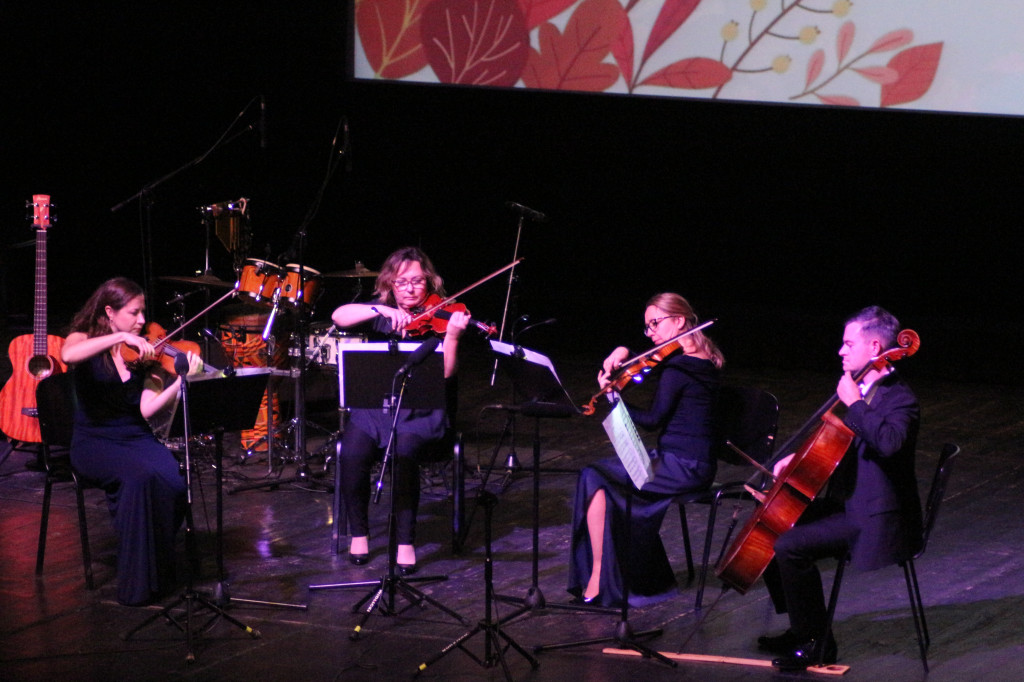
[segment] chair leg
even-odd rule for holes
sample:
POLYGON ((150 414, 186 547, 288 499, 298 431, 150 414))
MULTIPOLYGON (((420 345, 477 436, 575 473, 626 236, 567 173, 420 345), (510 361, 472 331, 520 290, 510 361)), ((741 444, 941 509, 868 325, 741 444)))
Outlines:
POLYGON ((714 529, 716 521, 718 508, 720 503, 718 495, 716 495, 709 505, 708 522, 703 553, 698 587, 695 600, 695 609, 699 612, 702 608, 703 598, 708 572, 714 529))
POLYGON ((681 529, 684 545, 687 566, 688 584, 692 584, 695 573, 691 547, 691 543, 685 507, 685 503, 679 501, 678 506, 681 529))
POLYGON ((37 558, 35 572, 36 576, 41 576, 43 572, 44 559, 46 547, 48 527, 48 517, 51 503, 52 491, 52 480, 49 472, 47 472, 44 487, 37 552, 37 558))
POLYGON ((929 672, 927 657, 927 649, 930 645, 930 639, 928 632, 915 569, 912 559, 908 559, 903 565, 911 609, 914 620, 921 658, 925 673, 929 672))
POLYGON ((845 556, 839 560, 833 581, 826 617, 826 631, 817 645, 817 650, 815 654, 819 665, 823 665, 825 652, 829 638, 832 634, 832 627, 842 580, 849 557, 845 556))
POLYGON ((83 491, 76 478, 75 483, 76 498, 79 517, 79 525, 86 586, 88 590, 94 590, 95 588, 93 577, 91 555, 89 547, 86 512, 83 491))
POLYGON ((452 520, 452 552, 456 555, 461 554, 465 521, 465 505, 464 501, 465 489, 465 466, 462 437, 458 436, 455 442, 452 464, 452 497, 453 501, 452 520))

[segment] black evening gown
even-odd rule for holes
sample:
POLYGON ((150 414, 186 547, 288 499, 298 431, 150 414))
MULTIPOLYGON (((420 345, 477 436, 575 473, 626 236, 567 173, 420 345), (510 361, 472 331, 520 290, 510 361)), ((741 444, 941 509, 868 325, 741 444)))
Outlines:
POLYGON ((109 354, 102 353, 74 367, 75 407, 74 428, 70 454, 73 465, 80 475, 104 488, 119 543, 117 561, 117 599, 127 605, 146 605, 175 587, 175 535, 185 516, 186 486, 176 458, 155 436, 139 410, 145 372, 132 372, 128 381, 122 382, 109 354))
POLYGON ((657 448, 650 452, 655 475, 640 491, 636 489, 618 457, 604 460, 582 469, 577 485, 574 506, 568 591, 579 597, 587 585, 592 567, 592 555, 586 519, 587 508, 596 491, 604 488, 607 500, 600 592, 594 604, 609 607, 621 605, 625 591, 624 578, 629 577, 629 605, 642 606, 659 601, 675 593, 676 581, 660 536, 660 527, 673 497, 682 493, 709 488, 716 474, 716 462, 712 453, 713 409, 719 385, 719 370, 709 361, 679 354, 666 359, 655 371, 658 383, 651 407, 645 411, 627 404, 630 415, 639 428, 650 430, 660 429, 657 448), (631 525, 626 524, 627 491, 632 491, 631 525))

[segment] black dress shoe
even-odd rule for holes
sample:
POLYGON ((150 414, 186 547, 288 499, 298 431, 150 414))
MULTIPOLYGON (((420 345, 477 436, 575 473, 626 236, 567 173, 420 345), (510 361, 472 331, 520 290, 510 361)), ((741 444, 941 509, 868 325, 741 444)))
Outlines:
POLYGON ((353 564, 358 566, 365 565, 369 560, 369 554, 367 553, 359 554, 349 553, 349 561, 353 564))
POLYGON ((410 564, 404 564, 398 563, 397 565, 400 575, 405 576, 410 576, 414 574, 418 571, 418 566, 416 563, 410 564))
POLYGON ((820 663, 826 665, 834 664, 838 657, 836 641, 830 636, 825 645, 824 656, 820 658, 817 649, 817 640, 811 640, 796 647, 788 653, 772 660, 772 665, 781 671, 795 671, 802 670, 820 663))
POLYGON ((758 637, 757 642, 758 650, 769 653, 786 655, 792 653, 801 643, 791 630, 787 630, 778 636, 764 636, 758 637))

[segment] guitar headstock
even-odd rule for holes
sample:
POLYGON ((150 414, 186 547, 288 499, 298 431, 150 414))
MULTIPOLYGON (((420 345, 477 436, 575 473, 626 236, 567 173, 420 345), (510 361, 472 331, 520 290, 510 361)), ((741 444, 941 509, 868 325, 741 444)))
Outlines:
POLYGON ((32 209, 32 228, 38 230, 47 230, 51 225, 52 221, 50 212, 53 206, 50 202, 50 195, 36 194, 32 196, 32 201, 27 203, 26 207, 32 209))

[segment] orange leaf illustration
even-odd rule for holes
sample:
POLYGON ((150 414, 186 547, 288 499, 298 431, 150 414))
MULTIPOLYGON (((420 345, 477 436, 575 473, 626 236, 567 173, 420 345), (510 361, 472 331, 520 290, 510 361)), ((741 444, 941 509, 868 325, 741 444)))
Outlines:
POLYGON ((900 29, 889 33, 876 40, 869 49, 867 53, 872 53, 892 50, 897 49, 912 42, 913 38, 913 32, 908 29, 900 29))
POLYGON ((561 13, 577 1, 575 0, 518 0, 519 5, 525 17, 527 29, 531 30, 536 27, 561 13))
POLYGON ((619 39, 622 23, 625 19, 623 7, 615 0, 585 0, 572 15, 562 35, 552 23, 541 24, 538 35, 539 51, 531 49, 529 59, 522 76, 525 85, 532 88, 559 89, 581 91, 602 91, 614 84, 619 76, 619 70, 615 65, 602 62, 619 39))
POLYGON ((853 68, 855 72, 872 81, 884 85, 895 82, 899 78, 899 74, 893 69, 886 67, 865 67, 863 68, 853 68))
POLYGON ((511 87, 518 82, 529 53, 529 39, 522 10, 515 0, 433 0, 424 11, 421 20, 421 35, 428 62, 441 82, 448 83, 511 87))
POLYGON ((859 101, 852 97, 837 95, 824 95, 816 94, 816 96, 822 103, 827 104, 841 106, 850 106, 855 107, 860 105, 859 101))
POLYGON ((419 23, 423 8, 429 0, 362 0, 356 4, 356 25, 362 47, 375 75, 380 78, 397 79, 411 74, 423 68, 427 62, 420 40, 419 23))
POLYGON ((621 30, 617 39, 612 46, 611 51, 627 84, 632 82, 633 77, 634 55, 634 37, 632 29, 632 25, 627 15, 623 14, 621 30))
POLYGON ((642 58, 642 64, 687 20, 699 4, 701 0, 665 0, 650 33, 642 58))
POLYGON ((897 81, 882 87, 880 106, 884 107, 902 104, 914 101, 924 95, 930 87, 936 74, 944 43, 938 42, 909 48, 893 56, 887 66, 898 73, 897 81))
POLYGON ((855 24, 851 21, 847 21, 841 27, 837 35, 837 50, 838 62, 841 64, 848 54, 854 40, 855 30, 855 24))
POLYGON ((690 58, 678 61, 660 70, 642 81, 640 85, 660 85, 685 89, 701 89, 717 87, 731 80, 731 70, 726 65, 719 61, 707 58, 690 58))
POLYGON ((812 55, 808 62, 805 88, 810 88, 811 84, 818 78, 822 71, 825 59, 824 51, 818 48, 812 55))

